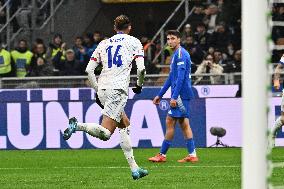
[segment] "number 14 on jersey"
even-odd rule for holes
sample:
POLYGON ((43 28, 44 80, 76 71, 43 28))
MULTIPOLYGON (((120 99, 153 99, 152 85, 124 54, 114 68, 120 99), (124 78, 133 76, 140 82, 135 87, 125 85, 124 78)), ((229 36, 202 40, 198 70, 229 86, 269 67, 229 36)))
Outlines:
POLYGON ((112 51, 113 46, 108 46, 110 47, 106 48, 106 51, 108 55, 108 68, 111 68, 113 64, 117 66, 118 67, 120 67, 122 64, 121 55, 118 54, 121 47, 122 47, 121 45, 117 45, 116 49, 113 56, 112 51))

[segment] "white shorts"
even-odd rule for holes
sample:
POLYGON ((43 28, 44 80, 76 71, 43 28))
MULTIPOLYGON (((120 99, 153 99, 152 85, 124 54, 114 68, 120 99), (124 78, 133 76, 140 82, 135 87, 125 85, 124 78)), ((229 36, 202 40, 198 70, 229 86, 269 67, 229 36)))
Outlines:
POLYGON ((104 108, 101 113, 104 115, 105 115, 119 123, 121 120, 121 116, 124 111, 124 108, 126 104, 128 97, 127 93, 124 90, 120 89, 102 89, 98 91, 98 96, 104 108))

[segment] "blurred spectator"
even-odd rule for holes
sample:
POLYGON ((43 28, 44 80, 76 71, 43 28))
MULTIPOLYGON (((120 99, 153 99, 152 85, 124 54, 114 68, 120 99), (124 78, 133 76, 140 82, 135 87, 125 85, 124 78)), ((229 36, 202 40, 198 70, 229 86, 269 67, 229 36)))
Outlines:
POLYGON ((37 59, 40 57, 44 59, 46 62, 45 58, 46 60, 46 47, 42 42, 44 41, 39 41, 35 43, 35 46, 33 52, 33 56, 31 61, 30 70, 31 70, 35 69, 33 68, 37 66, 37 59))
POLYGON ((227 62, 225 61, 222 53, 219 49, 215 49, 214 53, 213 54, 214 61, 215 63, 221 65, 219 66, 225 67, 227 66, 227 62))
POLYGON ((226 72, 241 72, 242 68, 241 67, 241 50, 237 50, 234 55, 234 59, 228 63, 227 70, 226 72))
POLYGON ((212 55, 214 58, 214 54, 215 50, 213 47, 209 47, 207 53, 208 54, 212 55))
POLYGON ((227 46, 227 48, 225 52, 227 55, 229 60, 233 59, 234 54, 235 50, 235 49, 232 43, 229 43, 227 46))
POLYGON ((195 64, 200 64, 202 62, 204 55, 204 53, 198 44, 194 42, 194 40, 192 36, 188 36, 182 45, 190 54, 191 58, 191 61, 195 64))
POLYGON ((81 66, 81 72, 83 76, 85 74, 85 70, 87 66, 89 59, 89 57, 87 53, 87 48, 83 46, 83 41, 82 37, 76 37, 75 42, 75 46, 74 44, 73 51, 74 49, 76 59, 80 61, 79 62, 81 66))
MULTIPOLYGON (((222 83, 220 74, 224 73, 223 72, 223 70, 222 66, 221 66, 215 62, 213 57, 211 56, 213 55, 207 55, 204 61, 199 65, 195 74, 202 74, 207 73, 214 74, 214 76, 210 76, 211 85, 212 84, 220 84, 222 83)), ((199 83, 202 80, 203 76, 198 76, 194 84, 195 85, 199 83)))
POLYGON ((36 53, 37 49, 36 48, 38 44, 43 44, 45 47, 44 42, 44 40, 40 38, 36 38, 32 46, 32 52, 35 53, 36 53))
POLYGON ((59 69, 59 75, 66 76, 82 75, 81 74, 81 66, 78 60, 75 59, 75 53, 73 49, 68 49, 66 52, 66 56, 65 60, 61 60, 57 58, 57 64, 56 64, 59 69))
POLYGON ((225 25, 223 24, 218 24, 218 26, 216 26, 216 30, 212 35, 210 39, 210 45, 221 50, 223 52, 225 52, 228 45, 229 44, 230 36, 228 32, 225 28, 225 25))
POLYGON ((202 23, 204 18, 203 7, 199 5, 197 5, 193 13, 191 13, 193 14, 189 16, 188 21, 191 25, 192 26, 192 30, 194 31, 199 23, 202 23))
POLYGON ((87 33, 83 35, 83 44, 85 48, 86 46, 87 50, 87 54, 90 59, 92 55, 92 54, 96 48, 97 46, 98 45, 94 43, 93 35, 91 33, 87 33))
POLYGON ((27 45, 27 41, 22 39, 22 40, 19 41, 18 44, 17 48, 11 52, 11 54, 14 64, 15 62, 16 73, 17 77, 25 77, 29 69, 30 63, 31 65, 31 60, 33 55, 31 51, 29 51, 27 45))
POLYGON ((97 31, 96 30, 93 34, 94 45, 98 46, 97 45, 102 41, 102 38, 103 40, 101 32, 97 31))
POLYGON ((11 56, 9 52, 3 48, 1 42, 0 43, 0 77, 8 77, 13 76, 12 73, 13 75, 12 66, 12 61, 11 56))
POLYGON ((202 50, 207 51, 209 47, 210 34, 207 33, 205 26, 205 24, 201 23, 200 22, 197 26, 196 31, 194 35, 194 37, 195 41, 199 44, 202 50))
MULTIPOLYGON (((53 38, 53 39, 52 43, 50 43, 46 54, 47 58, 46 59, 54 64, 57 64, 55 63, 59 61, 55 59, 59 59, 63 60, 65 59, 66 43, 65 44, 62 40, 62 35, 60 34, 55 34, 53 38)), ((59 67, 55 66, 56 69, 59 69, 57 68, 59 67)))
POLYGON ((284 36, 284 28, 281 26, 274 26, 272 29, 272 38, 274 42, 278 45, 284 45, 284 38, 283 40, 284 36))
POLYGON ((36 63, 36 64, 30 72, 27 76, 31 77, 44 76, 52 76, 53 74, 53 68, 51 64, 47 63, 47 61, 42 57, 40 56, 35 59, 36 63))
POLYGON ((278 5, 276 9, 275 7, 275 12, 273 12, 272 20, 275 21, 284 21, 284 6, 283 5, 279 5, 279 7, 278 5))
POLYGON ((187 37, 192 36, 193 36, 193 32, 190 24, 186 24, 184 27, 183 31, 181 35, 182 35, 181 38, 181 43, 184 43, 187 37))
POLYGON ((167 45, 164 49, 164 54, 165 60, 164 58, 165 62, 163 63, 162 61, 162 64, 171 64, 171 57, 173 53, 173 50, 167 45))
POLYGON ((203 22, 207 25, 208 29, 208 33, 213 33, 217 24, 221 22, 222 21, 218 7, 214 4, 210 4, 212 5, 209 5, 207 9, 205 11, 205 16, 203 20, 203 22))

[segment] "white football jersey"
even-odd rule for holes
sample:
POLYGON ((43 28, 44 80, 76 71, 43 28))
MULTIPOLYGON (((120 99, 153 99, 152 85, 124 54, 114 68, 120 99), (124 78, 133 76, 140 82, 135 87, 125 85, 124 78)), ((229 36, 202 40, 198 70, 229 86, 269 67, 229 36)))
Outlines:
POLYGON ((132 61, 137 57, 142 56, 143 58, 144 54, 143 47, 140 41, 136 38, 132 36, 125 34, 117 34, 112 37, 108 39, 101 41, 96 49, 93 53, 92 57, 89 63, 90 65, 94 61, 102 64, 103 68, 98 80, 98 89, 122 89, 128 92, 128 90, 130 79, 130 73, 132 66, 132 61))

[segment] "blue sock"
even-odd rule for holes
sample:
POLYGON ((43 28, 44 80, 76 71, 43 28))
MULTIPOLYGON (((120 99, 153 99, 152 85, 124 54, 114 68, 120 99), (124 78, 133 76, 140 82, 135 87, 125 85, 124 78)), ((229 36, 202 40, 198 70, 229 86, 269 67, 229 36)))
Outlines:
POLYGON ((186 143, 187 149, 189 153, 190 154, 194 153, 195 149, 194 141, 192 137, 191 139, 186 139, 186 143))
POLYGON ((165 155, 166 154, 168 150, 171 145, 172 141, 168 140, 164 140, 161 147, 160 152, 160 153, 165 155))

